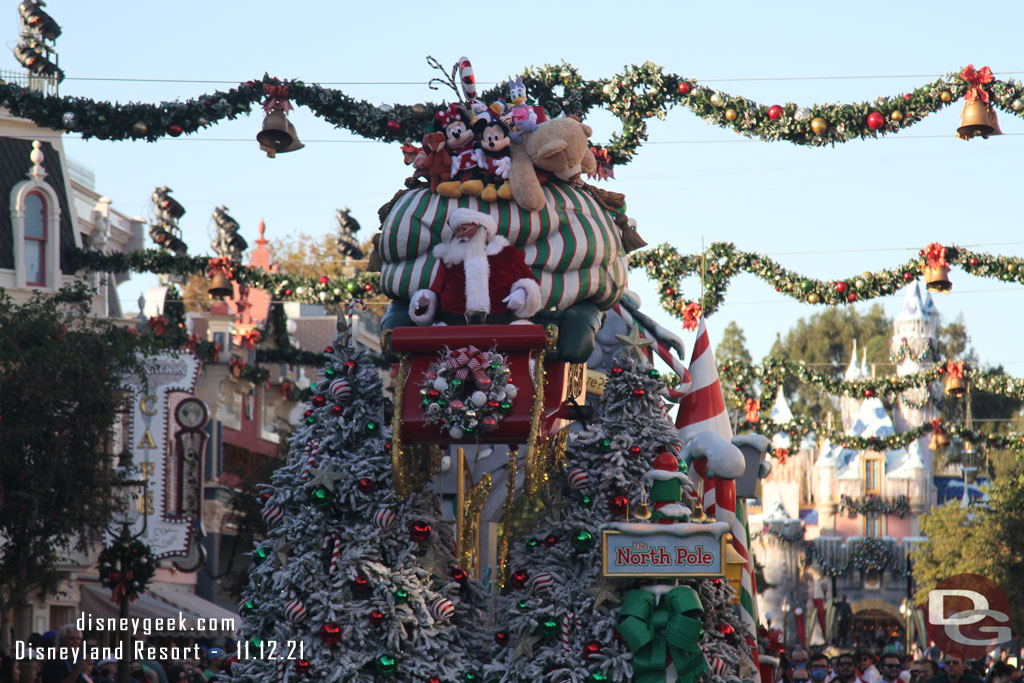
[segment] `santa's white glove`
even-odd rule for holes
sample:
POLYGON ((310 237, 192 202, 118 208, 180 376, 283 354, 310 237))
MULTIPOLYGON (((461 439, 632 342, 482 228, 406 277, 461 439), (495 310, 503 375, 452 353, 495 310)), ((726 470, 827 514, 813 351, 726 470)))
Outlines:
POLYGON ((431 302, 431 298, 426 292, 422 292, 417 296, 416 307, 417 314, 421 314, 427 311, 431 302))
POLYGON ((522 309, 526 302, 527 294, 525 290, 521 288, 516 288, 507 296, 502 301, 506 303, 508 309, 514 311, 522 309))

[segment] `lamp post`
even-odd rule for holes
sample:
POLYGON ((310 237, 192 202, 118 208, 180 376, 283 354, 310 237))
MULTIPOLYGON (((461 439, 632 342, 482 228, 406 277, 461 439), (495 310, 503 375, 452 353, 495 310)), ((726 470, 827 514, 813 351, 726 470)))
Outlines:
MULTIPOLYGON (((148 482, 146 478, 132 479, 140 470, 133 464, 131 451, 125 449, 119 457, 118 470, 121 475, 121 481, 116 484, 120 489, 121 507, 120 519, 115 517, 110 533, 114 538, 113 543, 120 545, 126 551, 133 541, 145 534, 147 525, 147 496, 148 482), (142 510, 137 509, 135 502, 139 497, 132 491, 135 486, 141 493, 142 510), (133 534, 133 529, 141 514, 142 520, 141 530, 133 534)), ((126 628, 121 635, 121 656, 118 663, 117 683, 130 683, 130 660, 132 649, 131 631, 126 628)), ((120 625, 127 625, 130 614, 130 600, 127 594, 121 596, 119 604, 120 625)), ((128 581, 129 570, 127 553, 122 551, 119 569, 123 581, 128 581)))

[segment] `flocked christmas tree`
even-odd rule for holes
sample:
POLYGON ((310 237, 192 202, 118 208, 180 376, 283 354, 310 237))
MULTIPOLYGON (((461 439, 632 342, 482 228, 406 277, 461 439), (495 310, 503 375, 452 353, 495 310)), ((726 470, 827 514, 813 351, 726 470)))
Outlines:
POLYGON ((240 666, 243 680, 278 683, 393 680, 407 682, 451 683, 476 680, 485 596, 480 586, 453 563, 453 530, 440 519, 440 501, 432 493, 416 493, 400 501, 392 489, 388 418, 381 380, 367 355, 348 346, 344 334, 324 352, 326 364, 302 426, 292 435, 288 464, 276 471, 261 495, 269 534, 255 549, 249 584, 243 593, 243 640, 240 666))
MULTIPOLYGON (((646 654, 640 646, 635 654, 619 632, 623 609, 648 580, 602 578, 601 527, 606 524, 650 518, 651 526, 688 520, 696 494, 676 456, 680 448, 678 432, 665 414, 665 386, 656 370, 633 354, 624 352, 617 356, 604 389, 597 422, 569 438, 564 475, 554 478, 546 513, 530 538, 510 549, 507 593, 498 599, 492 663, 487 666, 487 680, 564 682, 666 680, 663 666, 660 679, 634 670, 634 662, 646 654), (676 495, 664 495, 674 481, 676 495)), ((728 601, 734 595, 726 580, 713 579, 685 581, 703 613, 695 612, 691 669, 679 672, 679 681, 736 681, 744 645, 735 625, 738 621, 728 601)))

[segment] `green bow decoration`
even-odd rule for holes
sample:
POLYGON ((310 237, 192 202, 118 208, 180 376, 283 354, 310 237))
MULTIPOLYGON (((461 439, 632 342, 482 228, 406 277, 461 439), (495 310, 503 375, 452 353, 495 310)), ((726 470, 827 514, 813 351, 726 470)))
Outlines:
POLYGON ((709 668, 698 641, 703 634, 702 625, 703 609, 698 595, 692 588, 681 586, 670 590, 658 605, 656 595, 643 590, 631 590, 624 599, 620 611, 620 622, 617 629, 633 653, 634 682, 639 683, 665 683, 669 656, 675 665, 679 683, 693 683, 709 668))

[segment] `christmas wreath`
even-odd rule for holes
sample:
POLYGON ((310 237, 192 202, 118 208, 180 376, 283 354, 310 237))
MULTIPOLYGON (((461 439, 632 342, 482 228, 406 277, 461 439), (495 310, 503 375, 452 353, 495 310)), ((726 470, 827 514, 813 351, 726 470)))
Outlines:
POLYGON ((124 596, 133 601, 138 597, 138 593, 143 591, 155 573, 156 562, 150 547, 137 539, 128 542, 118 539, 101 551, 99 558, 99 573, 102 586, 112 589, 111 599, 118 605, 124 596), (122 573, 122 565, 125 569, 122 573))
POLYGON ((426 423, 436 425, 454 439, 460 439, 477 434, 495 431, 512 406, 517 394, 517 387, 508 382, 510 371, 505 357, 493 351, 482 351, 471 345, 453 350, 446 347, 438 360, 428 368, 421 391, 426 423))

